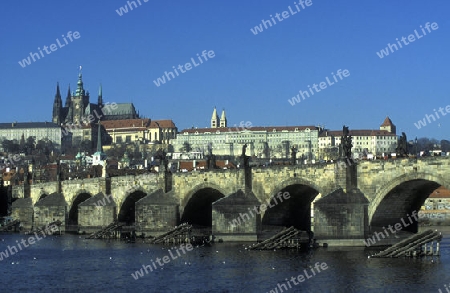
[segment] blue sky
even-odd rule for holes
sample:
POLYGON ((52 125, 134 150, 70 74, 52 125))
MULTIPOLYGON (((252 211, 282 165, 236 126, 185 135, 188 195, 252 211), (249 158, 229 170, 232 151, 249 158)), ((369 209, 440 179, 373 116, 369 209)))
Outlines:
POLYGON ((91 92, 91 101, 96 102, 98 87, 102 82, 104 100, 111 102, 133 102, 140 114, 153 119, 173 119, 180 130, 191 126, 208 127, 214 105, 220 111, 225 108, 230 126, 247 120, 256 126, 279 125, 321 125, 333 130, 341 129, 344 123, 352 129, 377 129, 388 114, 396 126, 398 134, 404 131, 410 140, 416 136, 449 139, 450 115, 441 117, 418 130, 414 124, 436 109, 450 105, 447 82, 450 61, 449 16, 450 2, 441 0, 421 1, 380 1, 340 0, 312 1, 312 5, 254 36, 250 30, 272 15, 295 8, 294 1, 205 1, 139 1, 138 7, 119 16, 116 10, 128 3, 122 0, 100 1, 85 0, 73 1, 3 1, 0 13, 0 81, 2 108, 1 122, 51 121, 56 82, 60 83, 64 101, 68 84, 74 89, 77 81, 78 68, 82 64, 84 87, 91 92), (213 50, 216 56, 158 87, 152 82, 175 66, 189 62, 204 50, 213 50), (375 54, 399 38, 413 34, 428 22, 436 22, 439 28, 382 59, 375 54), (288 101, 302 90, 331 78, 338 69, 349 69, 349 76, 293 106, 288 101), (79 31, 79 38, 23 68, 17 62, 60 39, 70 31, 79 31))

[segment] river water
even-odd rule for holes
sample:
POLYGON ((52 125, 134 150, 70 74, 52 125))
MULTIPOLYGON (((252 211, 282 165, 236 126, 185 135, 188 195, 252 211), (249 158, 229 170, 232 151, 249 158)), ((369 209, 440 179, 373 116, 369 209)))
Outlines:
POLYGON ((441 245, 441 257, 383 259, 371 259, 367 256, 377 251, 360 248, 320 248, 307 253, 294 250, 264 251, 247 251, 242 243, 217 243, 210 247, 195 247, 190 251, 176 246, 168 253, 169 247, 141 243, 126 243, 121 241, 87 240, 77 235, 49 236, 38 240, 33 244, 18 250, 17 243, 30 236, 15 234, 0 234, 0 251, 4 251, 15 245, 18 252, 0 260, 0 272, 3 279, 1 292, 259 292, 324 292, 440 292, 446 292, 444 285, 450 286, 450 227, 438 228, 445 235, 441 245), (132 276, 137 270, 143 269, 142 265, 147 265, 147 272, 142 270, 142 276, 132 276), (303 282, 299 283, 298 275, 303 275, 303 282), (320 272, 313 268, 317 262, 320 272), (164 259, 157 264, 156 258, 164 259))

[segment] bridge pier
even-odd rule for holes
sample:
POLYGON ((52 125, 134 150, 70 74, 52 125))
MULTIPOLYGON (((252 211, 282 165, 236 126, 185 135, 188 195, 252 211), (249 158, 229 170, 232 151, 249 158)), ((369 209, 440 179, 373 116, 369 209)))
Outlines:
POLYGON ((68 216, 67 205, 63 194, 59 193, 52 193, 39 201, 35 204, 34 209, 34 229, 39 228, 47 225, 53 222, 57 221, 61 221, 60 232, 65 232, 66 222, 68 216))
POLYGON ((90 198, 79 204, 78 209, 78 219, 79 231, 83 233, 91 233, 95 232, 104 227, 109 225, 117 220, 117 207, 115 202, 111 194, 107 195, 101 192, 96 195, 90 198))
POLYGON ((33 226, 33 218, 34 212, 32 200, 31 198, 20 198, 18 199, 12 203, 12 211, 11 215, 13 219, 19 219, 20 221, 21 226, 24 231, 31 231, 31 230, 33 226))
POLYGON ((230 195, 216 201, 212 205, 212 233, 218 240, 221 239, 224 241, 257 241, 258 235, 261 229, 261 216, 255 211, 259 211, 260 203, 252 191, 246 192, 240 190, 230 195))
POLYGON ((161 188, 137 201, 135 204, 136 208, 135 213, 135 225, 137 233, 149 233, 154 236, 157 236, 173 229, 177 225, 179 224, 180 220, 179 204, 175 197, 173 192, 165 193, 161 188))
POLYGON ((368 231, 368 201, 359 189, 354 188, 345 193, 341 187, 333 192, 315 202, 314 207, 314 228, 315 238, 320 242, 342 246, 364 246, 363 240, 367 237, 368 231))

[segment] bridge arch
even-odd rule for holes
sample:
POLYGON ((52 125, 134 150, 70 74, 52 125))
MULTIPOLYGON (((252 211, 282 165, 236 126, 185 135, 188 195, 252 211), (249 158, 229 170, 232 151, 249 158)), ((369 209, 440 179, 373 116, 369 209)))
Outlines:
POLYGON ((122 201, 118 203, 119 208, 118 215, 118 222, 124 222, 128 225, 133 225, 135 222, 135 215, 136 217, 135 208, 135 203, 139 200, 143 198, 148 195, 142 187, 143 186, 137 186, 134 188, 126 191, 125 195, 122 201))
POLYGON ((319 188, 317 185, 302 178, 293 177, 295 178, 290 178, 276 185, 272 190, 270 194, 266 194, 262 200, 262 205, 270 202, 267 209, 262 215, 262 225, 263 230, 270 230, 275 228, 275 226, 281 226, 285 227, 289 226, 293 226, 298 229, 305 231, 311 230, 311 211, 312 203, 316 197, 320 194, 319 188))
POLYGON ((227 195, 224 189, 220 187, 215 184, 209 183, 205 183, 196 186, 191 190, 183 200, 182 206, 180 206, 181 222, 187 222, 195 227, 200 227, 204 228, 208 227, 212 227, 212 203, 223 197, 227 195))
MULTIPOLYGON (((418 212, 425 201, 434 189, 440 186, 449 187, 446 180, 440 176, 434 174, 419 172, 404 174, 393 179, 382 186, 376 191, 375 196, 370 203, 368 211, 369 225, 372 227, 380 227, 400 223, 401 219, 407 220, 414 211, 418 212)), ((417 223, 415 223, 405 230, 413 232, 417 232, 417 223)))
POLYGON ((291 177, 287 179, 278 183, 271 189, 269 194, 256 194, 256 195, 261 202, 267 201, 271 199, 272 195, 276 194, 281 190, 289 186, 296 185, 302 185, 307 186, 317 191, 318 191, 318 193, 322 194, 322 188, 315 183, 311 181, 301 177, 291 177))
POLYGON ((38 197, 36 202, 37 202, 49 195, 48 193, 42 190, 41 190, 38 197))
POLYGON ((68 225, 78 225, 78 208, 79 204, 92 197, 91 193, 84 189, 79 189, 75 194, 70 202, 70 204, 68 207, 68 225))
POLYGON ((208 188, 217 190, 218 191, 225 196, 232 193, 233 192, 230 192, 224 188, 214 183, 208 182, 203 182, 195 186, 187 192, 185 196, 180 195, 180 213, 183 213, 183 211, 187 204, 195 194, 199 191, 203 189, 208 189, 208 188))

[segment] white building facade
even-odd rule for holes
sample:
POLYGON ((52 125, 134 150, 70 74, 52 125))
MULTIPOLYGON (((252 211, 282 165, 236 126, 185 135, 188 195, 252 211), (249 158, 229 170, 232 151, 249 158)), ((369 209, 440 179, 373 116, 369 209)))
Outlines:
POLYGON ((53 145, 60 146, 61 142, 61 127, 55 123, 49 122, 14 122, 12 123, 0 123, 0 139, 16 140, 20 141, 23 135, 25 140, 29 137, 33 137, 36 142, 40 140, 47 140, 52 141, 53 145))
MULTIPOLYGON (((388 116, 384 121, 379 130, 350 130, 348 135, 352 136, 352 145, 353 143, 352 151, 354 158, 358 158, 365 154, 372 154, 378 156, 389 155, 387 154, 395 153, 398 142, 398 138, 396 134, 396 128, 388 116)), ((327 160, 333 158, 338 151, 341 143, 342 131, 330 131, 324 130, 319 136, 319 158, 327 160)))

